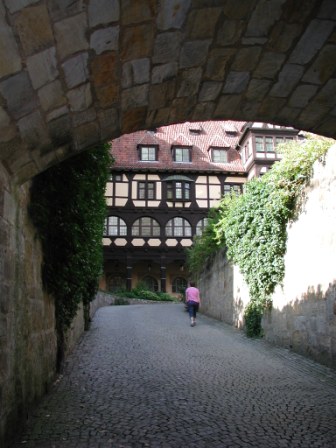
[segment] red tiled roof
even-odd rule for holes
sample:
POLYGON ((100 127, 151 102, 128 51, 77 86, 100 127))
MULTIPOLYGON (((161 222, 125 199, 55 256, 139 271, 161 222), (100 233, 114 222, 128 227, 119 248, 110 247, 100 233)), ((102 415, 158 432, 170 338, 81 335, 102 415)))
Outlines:
POLYGON ((155 133, 151 131, 140 131, 130 134, 126 134, 112 141, 112 154, 115 160, 113 168, 122 169, 141 170, 143 169, 157 171, 167 170, 174 171, 185 171, 206 170, 237 172, 245 172, 239 154, 235 148, 238 142, 244 122, 226 121, 208 121, 204 122, 182 123, 158 128, 155 133), (173 161, 172 156, 172 147, 173 145, 192 146, 192 163, 178 163, 173 161), (158 145, 159 149, 157 162, 143 162, 139 160, 138 145, 158 145), (228 148, 228 163, 213 163, 210 158, 209 149, 212 147, 223 147, 228 148))

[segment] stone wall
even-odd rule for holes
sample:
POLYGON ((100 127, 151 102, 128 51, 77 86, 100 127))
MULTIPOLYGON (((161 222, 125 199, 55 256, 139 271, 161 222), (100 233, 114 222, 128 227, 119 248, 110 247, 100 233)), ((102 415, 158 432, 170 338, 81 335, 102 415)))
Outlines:
POLYGON ((41 267, 42 255, 40 243, 35 236, 35 231, 27 215, 27 206, 29 195, 29 184, 19 187, 11 183, 4 167, 0 165, 0 404, 0 446, 3 441, 5 432, 9 433, 17 428, 17 423, 26 419, 29 410, 35 401, 44 394, 54 377, 56 356, 56 340, 53 301, 41 291, 41 267))
MULTIPOLYGON (((336 146, 330 149, 324 162, 317 162, 314 167, 314 175, 306 192, 306 198, 302 212, 297 220, 288 226, 288 235, 287 252, 285 260, 286 270, 283 286, 277 288, 273 296, 273 309, 266 314, 263 320, 265 339, 272 343, 286 347, 332 367, 336 368, 336 202, 336 146)), ((199 285, 203 299, 202 311, 209 315, 239 327, 243 325, 242 315, 244 307, 249 300, 247 287, 236 266, 229 265, 223 252, 217 255, 213 262, 202 274, 199 280, 199 285)))
POLYGON ((263 323, 266 339, 271 342, 289 347, 302 354, 336 368, 336 216, 336 145, 328 153, 325 163, 315 163, 314 176, 309 186, 306 190, 306 200, 303 211, 298 219, 288 229, 288 238, 286 258, 286 271, 283 287, 276 290, 273 296, 273 310, 265 318, 263 323))
POLYGON ((202 312, 210 316, 223 321, 238 328, 243 327, 243 312, 245 307, 249 301, 248 289, 237 267, 229 263, 226 258, 224 250, 221 250, 215 257, 213 261, 203 272, 199 280, 199 285, 201 296, 201 308, 202 312))

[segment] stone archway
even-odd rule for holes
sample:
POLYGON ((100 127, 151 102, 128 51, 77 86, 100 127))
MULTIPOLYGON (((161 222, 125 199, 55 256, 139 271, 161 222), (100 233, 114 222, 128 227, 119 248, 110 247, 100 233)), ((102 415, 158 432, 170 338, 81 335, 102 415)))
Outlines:
POLYGON ((113 0, 2 0, 0 4, 0 23, 3 44, 0 49, 0 159, 8 171, 20 181, 27 180, 42 170, 98 142, 140 129, 190 120, 225 119, 256 120, 294 126, 329 136, 336 136, 335 101, 336 81, 334 72, 336 7, 332 0, 301 2, 293 0, 215 1, 205 0, 140 0, 136 2, 113 0))
POLYGON ((336 137, 336 74, 334 68, 336 49, 335 29, 336 9, 334 0, 313 0, 306 2, 295 0, 136 0, 0 0, 0 327, 0 387, 2 391, 2 412, 0 416, 0 445, 6 431, 15 430, 17 422, 23 419, 33 400, 41 396, 54 376, 55 344, 53 303, 42 291, 39 271, 42 260, 40 247, 25 212, 28 200, 27 188, 19 186, 45 169, 95 144, 136 130, 185 121, 219 119, 255 120, 288 125, 332 137, 336 137))

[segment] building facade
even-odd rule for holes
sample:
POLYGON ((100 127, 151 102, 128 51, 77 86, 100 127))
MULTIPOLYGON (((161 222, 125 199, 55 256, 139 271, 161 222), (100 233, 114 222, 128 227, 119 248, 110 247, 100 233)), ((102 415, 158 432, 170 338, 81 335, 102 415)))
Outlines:
POLYGON ((106 188, 107 214, 103 241, 104 257, 104 275, 101 282, 101 288, 111 291, 121 288, 129 290, 144 282, 148 289, 177 294, 186 287, 190 274, 186 268, 186 249, 192 245, 194 236, 200 234, 207 222, 207 216, 210 208, 216 206, 222 197, 233 190, 240 194, 246 181, 255 176, 259 176, 266 172, 273 163, 282 157, 277 152, 277 144, 287 139, 297 139, 299 133, 296 129, 265 124, 227 121, 184 123, 126 135, 112 141, 112 154, 114 161, 106 188))

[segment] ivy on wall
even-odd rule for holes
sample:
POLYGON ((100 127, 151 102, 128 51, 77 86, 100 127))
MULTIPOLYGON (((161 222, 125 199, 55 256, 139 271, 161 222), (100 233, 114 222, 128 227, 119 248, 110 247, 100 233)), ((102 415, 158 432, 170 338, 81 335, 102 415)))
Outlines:
POLYGON ((283 145, 279 148, 284 153, 281 161, 274 164, 271 170, 262 177, 254 179, 247 183, 243 195, 237 196, 233 194, 222 199, 215 215, 217 219, 211 220, 203 236, 195 240, 194 246, 188 251, 188 265, 194 271, 201 272, 204 266, 204 259, 199 255, 206 255, 210 256, 220 248, 225 247, 227 251, 227 257, 239 267, 249 288, 251 303, 246 307, 245 314, 246 333, 250 336, 260 335, 261 331, 261 317, 266 306, 271 306, 271 296, 277 285, 281 284, 285 273, 284 256, 286 252, 287 234, 287 223, 295 218, 304 200, 303 191, 311 176, 314 162, 325 155, 333 141, 329 139, 312 137, 303 142, 294 141, 283 145), (206 247, 209 253, 201 250, 206 247))
POLYGON ((43 264, 42 271, 44 288, 55 298, 56 327, 58 339, 58 369, 62 362, 64 354, 64 336, 77 312, 80 302, 84 304, 86 327, 89 319, 89 302, 93 299, 98 287, 98 281, 102 271, 103 260, 102 247, 102 240, 104 221, 106 214, 105 189, 112 160, 110 156, 110 148, 108 144, 102 144, 47 170, 34 178, 31 188, 31 200, 29 208, 30 215, 38 231, 39 236, 42 242, 43 254, 43 264))

